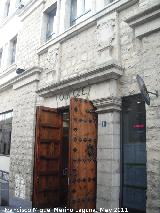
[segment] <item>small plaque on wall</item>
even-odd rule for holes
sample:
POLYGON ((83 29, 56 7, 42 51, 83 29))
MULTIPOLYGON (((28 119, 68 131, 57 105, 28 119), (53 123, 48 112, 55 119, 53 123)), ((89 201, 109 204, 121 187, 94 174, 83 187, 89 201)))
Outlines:
POLYGON ((107 122, 106 121, 102 121, 102 127, 106 127, 107 126, 107 122))

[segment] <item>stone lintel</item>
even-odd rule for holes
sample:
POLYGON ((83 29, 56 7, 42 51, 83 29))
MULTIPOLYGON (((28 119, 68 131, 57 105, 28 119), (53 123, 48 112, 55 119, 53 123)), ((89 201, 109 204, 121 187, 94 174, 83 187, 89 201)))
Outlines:
POLYGON ((135 36, 139 38, 141 38, 159 30, 160 30, 160 4, 158 4, 154 6, 139 12, 136 14, 132 16, 125 20, 129 25, 129 26, 135 30, 135 36))
POLYGON ((54 95, 60 94, 64 92, 76 89, 87 86, 100 83, 108 80, 115 79, 117 80, 118 79, 123 75, 123 71, 122 67, 121 67, 111 60, 109 63, 105 64, 104 64, 89 72, 84 73, 67 79, 61 81, 56 83, 53 83, 49 85, 38 89, 37 92, 39 96, 44 97, 50 97, 54 95))
POLYGON ((109 97, 107 98, 97 99, 93 101, 94 106, 97 108, 96 112, 100 114, 101 113, 106 113, 116 111, 121 111, 121 98, 117 97, 109 97))

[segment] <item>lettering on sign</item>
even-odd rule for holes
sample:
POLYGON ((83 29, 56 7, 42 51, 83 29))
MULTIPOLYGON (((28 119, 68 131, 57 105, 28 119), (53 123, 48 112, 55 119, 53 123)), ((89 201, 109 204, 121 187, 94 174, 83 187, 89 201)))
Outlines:
POLYGON ((102 121, 102 127, 106 127, 107 126, 107 122, 106 121, 102 121))
POLYGON ((77 89, 76 89, 72 91, 70 91, 66 93, 61 94, 57 96, 57 100, 59 101, 63 101, 66 100, 64 101, 70 100, 71 97, 79 98, 80 97, 85 96, 85 98, 89 98, 88 97, 90 94, 90 87, 85 87, 77 89))

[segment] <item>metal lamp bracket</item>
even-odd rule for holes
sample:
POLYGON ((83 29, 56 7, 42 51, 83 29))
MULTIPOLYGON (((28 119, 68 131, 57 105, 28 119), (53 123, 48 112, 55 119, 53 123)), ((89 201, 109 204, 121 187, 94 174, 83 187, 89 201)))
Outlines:
POLYGON ((158 95, 158 91, 157 89, 154 93, 149 91, 147 92, 154 95, 157 97, 158 97, 159 93, 158 95))

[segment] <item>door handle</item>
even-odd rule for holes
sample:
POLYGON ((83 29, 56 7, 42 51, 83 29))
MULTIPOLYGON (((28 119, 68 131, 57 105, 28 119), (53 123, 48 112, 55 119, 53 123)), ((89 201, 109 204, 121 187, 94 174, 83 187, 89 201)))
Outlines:
POLYGON ((64 168, 63 171, 63 176, 66 176, 68 171, 68 168, 64 168))

